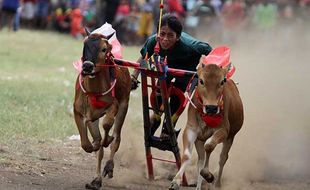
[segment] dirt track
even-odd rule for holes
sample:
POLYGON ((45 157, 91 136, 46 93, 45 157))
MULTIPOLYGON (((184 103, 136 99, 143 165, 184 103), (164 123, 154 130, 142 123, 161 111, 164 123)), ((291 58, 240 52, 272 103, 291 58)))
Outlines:
MULTIPOLYGON (((248 190, 252 189, 265 190, 303 190, 310 189, 310 147, 310 117, 310 91, 308 83, 310 79, 309 71, 310 67, 310 37, 305 37, 307 32, 301 33, 297 31, 293 35, 293 40, 285 40, 277 34, 268 37, 264 40, 260 37, 255 38, 251 36, 237 39, 238 43, 232 46, 232 60, 238 69, 233 78, 239 84, 239 89, 245 106, 245 120, 244 127, 237 136, 224 171, 223 190, 248 190)), ((59 189, 84 189, 84 185, 89 182, 95 175, 95 154, 86 154, 80 147, 78 141, 35 141, 15 139, 14 147, 0 145, 0 190, 37 190, 42 189, 46 190, 59 189)), ((130 109, 122 135, 122 143, 119 151, 116 156, 114 178, 103 180, 104 188, 110 190, 119 189, 167 189, 169 182, 168 178, 176 172, 172 165, 155 162, 155 170, 156 180, 151 182, 146 179, 146 175, 143 142, 141 99, 138 92, 132 92, 130 109)), ((189 181, 194 183, 196 178, 195 169, 195 164, 196 156, 187 172, 189 181)), ((218 159, 218 147, 211 157, 211 170, 216 172, 218 159)), ((172 154, 153 151, 157 155, 163 155, 172 159, 172 154)), ((177 127, 184 125, 186 119, 184 114, 177 127)))

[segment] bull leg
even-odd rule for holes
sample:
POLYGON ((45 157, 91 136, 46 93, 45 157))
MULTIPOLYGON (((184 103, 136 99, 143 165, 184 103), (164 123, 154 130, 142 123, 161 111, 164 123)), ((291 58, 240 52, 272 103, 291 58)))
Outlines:
POLYGON ((98 151, 100 147, 100 143, 102 138, 100 133, 99 126, 99 119, 93 122, 88 121, 86 124, 87 125, 93 139, 93 144, 92 142, 93 147, 93 151, 98 151))
POLYGON ((86 152, 91 153, 93 151, 93 147, 90 141, 89 140, 87 133, 87 127, 85 125, 84 121, 83 116, 74 109, 74 117, 76 124, 77 125, 80 136, 81 146, 86 152))
POLYGON ((220 129, 214 133, 205 143, 204 147, 206 152, 206 160, 205 167, 201 170, 200 174, 208 183, 212 183, 214 181, 214 177, 212 173, 209 170, 209 159, 210 155, 215 148, 217 144, 218 144, 224 141, 224 139, 226 139, 228 134, 226 129, 220 129))
POLYGON ((109 132, 114 123, 114 118, 117 113, 118 109, 118 103, 115 101, 114 101, 108 112, 106 114, 104 118, 102 123, 103 123, 104 134, 104 138, 101 141, 101 146, 106 147, 108 147, 111 143, 113 141, 114 137, 109 135, 109 132))
POLYGON ((122 104, 120 104, 119 109, 119 110, 116 116, 113 134, 114 139, 113 140, 110 146, 110 155, 109 159, 106 163, 105 167, 104 168, 103 174, 104 178, 107 174, 109 178, 112 178, 113 176, 114 164, 114 158, 115 154, 118 150, 120 145, 121 137, 121 130, 127 113, 128 107, 128 102, 122 104))
POLYGON ((198 179, 200 179, 202 184, 202 179, 204 179, 208 182, 207 187, 206 189, 209 190, 210 188, 210 184, 208 183, 212 183, 214 181, 214 177, 212 173, 209 170, 209 160, 211 153, 212 152, 207 152, 204 147, 205 157, 204 164, 201 168, 201 170, 199 172, 200 176, 199 174, 198 179))
POLYGON ((190 128, 186 127, 184 132, 183 135, 183 145, 182 162, 181 166, 179 170, 171 183, 169 190, 178 190, 181 183, 183 174, 184 174, 186 168, 190 162, 191 157, 192 155, 192 151, 194 143, 197 138, 197 132, 190 128))
POLYGON ((97 158, 97 163, 96 172, 97 176, 90 184, 86 184, 85 188, 88 189, 99 190, 101 188, 102 184, 101 168, 102 158, 103 160, 104 151, 102 146, 100 146, 98 151, 96 152, 97 158))
MULTIPOLYGON (((204 147, 204 143, 202 141, 196 140, 195 145, 198 156, 197 169, 198 174, 200 174, 200 172, 203 168, 205 164, 206 155, 205 152, 204 147)), ((201 175, 198 175, 196 190, 201 190, 201 189, 203 178, 201 175)))
POLYGON ((233 143, 233 138, 230 138, 223 142, 223 144, 222 151, 220 155, 219 168, 218 176, 216 180, 215 185, 217 187, 221 187, 221 180, 223 169, 224 166, 228 158, 228 154, 231 147, 233 143))

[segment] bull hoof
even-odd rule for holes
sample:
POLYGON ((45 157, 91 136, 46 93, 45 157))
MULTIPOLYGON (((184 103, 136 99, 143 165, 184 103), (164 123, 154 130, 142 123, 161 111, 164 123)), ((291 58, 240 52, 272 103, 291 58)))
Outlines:
POLYGON ((105 177, 108 175, 109 178, 113 178, 113 174, 114 164, 113 160, 108 160, 110 161, 107 161, 103 171, 103 174, 101 174, 105 177))
POLYGON ((103 139, 102 144, 102 146, 106 148, 107 147, 109 146, 114 139, 114 138, 115 137, 111 136, 108 135, 107 137, 103 139))
POLYGON ((212 173, 208 171, 207 171, 204 169, 200 171, 200 174, 208 183, 212 183, 214 181, 214 177, 212 173))
POLYGON ((100 146, 100 141, 95 141, 92 143, 93 149, 93 151, 98 151, 100 149, 101 145, 100 146))
POLYGON ((102 181, 101 177, 96 177, 90 184, 86 184, 85 187, 87 189, 95 190, 99 190, 100 189, 102 185, 102 181))
POLYGON ((180 186, 174 181, 172 181, 170 185, 169 190, 179 190, 180 186))
POLYGON ((92 144, 82 144, 81 146, 85 152, 89 153, 93 152, 93 148, 92 144))

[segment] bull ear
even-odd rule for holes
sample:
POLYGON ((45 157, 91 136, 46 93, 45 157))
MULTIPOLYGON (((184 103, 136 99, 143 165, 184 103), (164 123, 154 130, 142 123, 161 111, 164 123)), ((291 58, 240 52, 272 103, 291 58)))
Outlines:
POLYGON ((106 39, 109 40, 115 33, 114 31, 113 33, 107 36, 106 39))
POLYGON ((232 65, 231 61, 229 64, 222 68, 224 70, 225 76, 231 69, 232 65))
POLYGON ((87 36, 91 35, 90 34, 89 30, 85 27, 84 28, 84 29, 86 33, 87 36))
POLYGON ((205 55, 202 55, 199 61, 199 63, 196 68, 197 71, 199 68, 204 68, 205 67, 205 63, 204 65, 203 60, 205 59, 205 55))

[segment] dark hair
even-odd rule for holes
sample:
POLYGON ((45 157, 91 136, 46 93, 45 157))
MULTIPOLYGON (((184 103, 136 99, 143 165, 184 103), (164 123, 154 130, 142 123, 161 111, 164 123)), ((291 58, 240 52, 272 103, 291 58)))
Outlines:
POLYGON ((182 29, 183 29, 182 25, 180 21, 175 15, 167 13, 168 14, 164 14, 162 18, 161 25, 162 26, 168 26, 170 28, 176 33, 177 37, 180 37, 181 35, 182 29))

